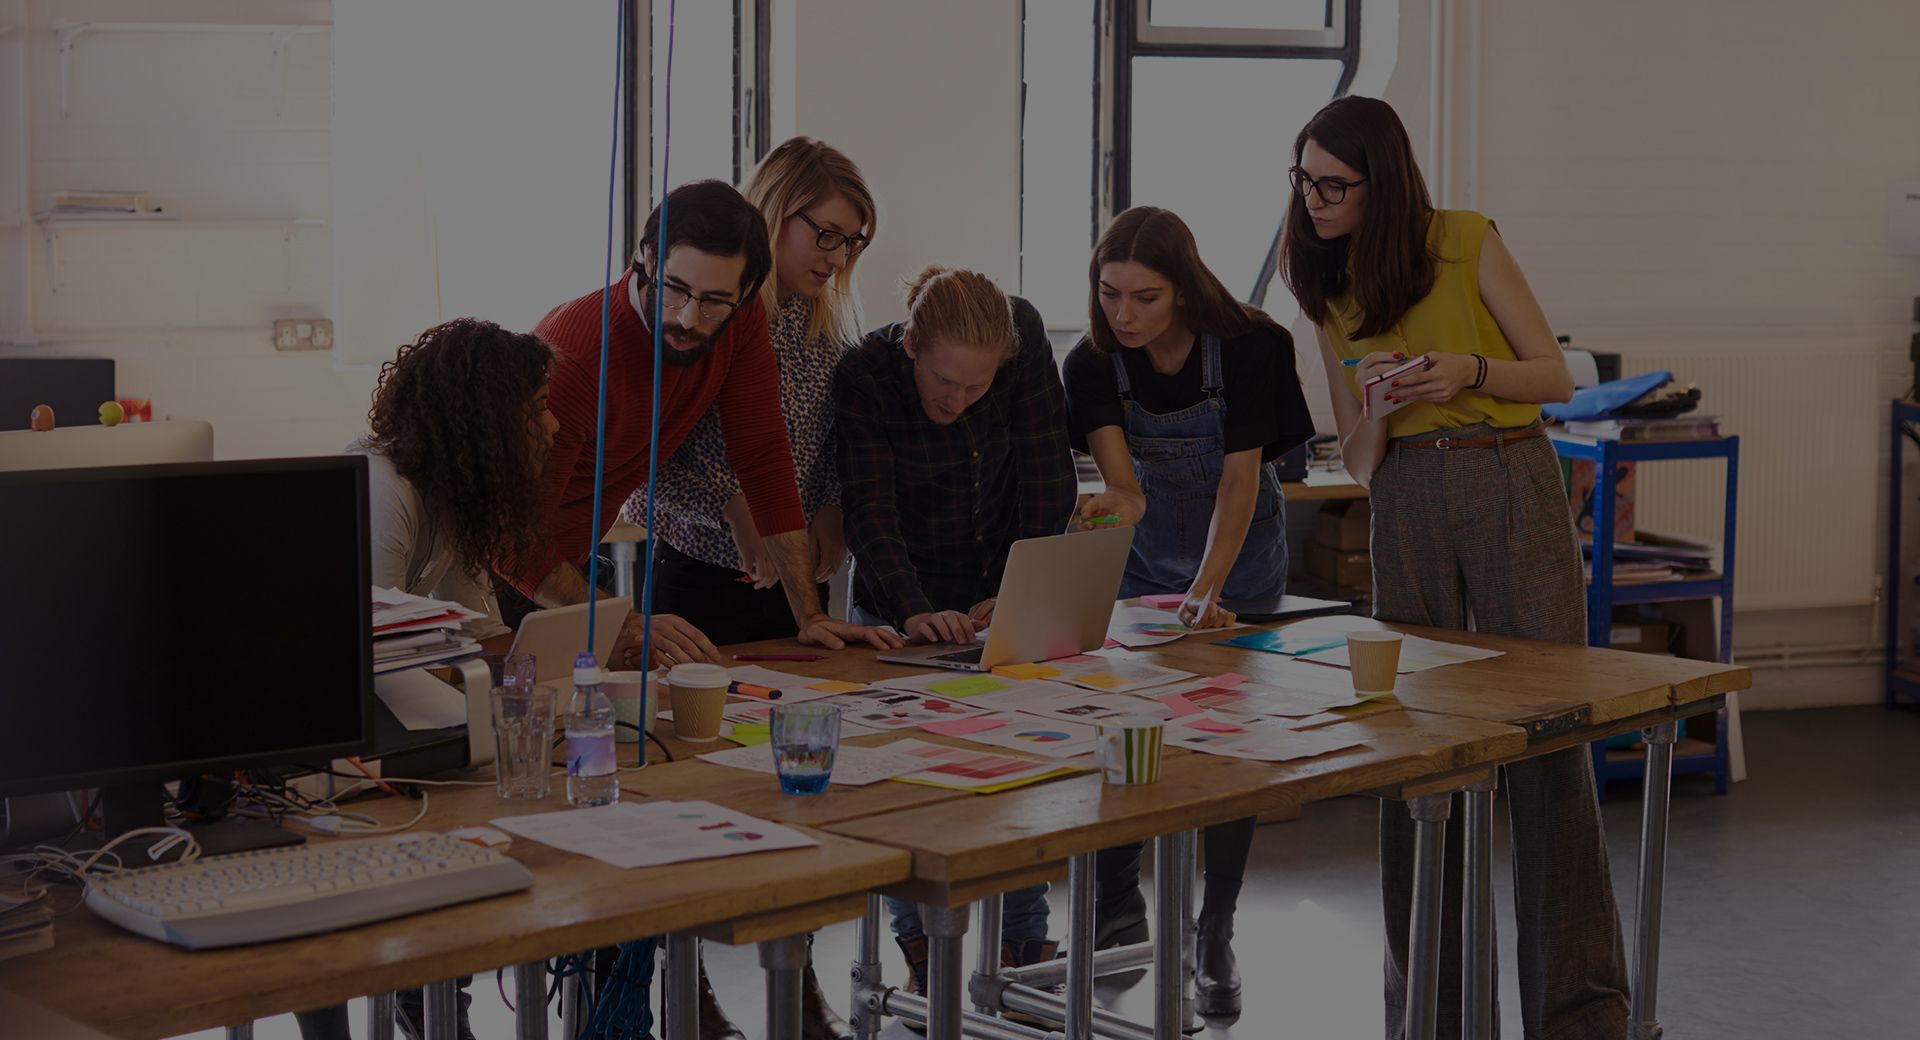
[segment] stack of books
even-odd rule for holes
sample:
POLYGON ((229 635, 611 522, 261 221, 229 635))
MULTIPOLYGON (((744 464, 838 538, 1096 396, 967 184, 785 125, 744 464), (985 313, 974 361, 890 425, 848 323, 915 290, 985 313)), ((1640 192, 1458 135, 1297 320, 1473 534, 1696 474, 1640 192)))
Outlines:
POLYGON ((27 888, 0 890, 0 960, 32 953, 51 948, 54 944, 54 911, 48 890, 40 885, 27 888))
MULTIPOLYGON (((1716 550, 1712 545, 1668 536, 1654 536, 1648 540, 1614 542, 1612 575, 1614 584, 1635 584, 1686 579, 1711 573, 1716 550)), ((1592 547, 1590 539, 1582 544, 1587 580, 1592 580, 1592 547)))
POLYGON ((479 644, 460 632, 467 622, 483 619, 484 615, 455 603, 407 594, 398 590, 373 587, 372 594, 374 673, 379 674, 463 657, 480 651, 479 644))
POLYGON ((1653 418, 1622 418, 1593 421, 1569 421, 1562 424, 1563 434, 1591 440, 1644 441, 1662 441, 1718 438, 1721 434, 1717 416, 1680 416, 1653 418))

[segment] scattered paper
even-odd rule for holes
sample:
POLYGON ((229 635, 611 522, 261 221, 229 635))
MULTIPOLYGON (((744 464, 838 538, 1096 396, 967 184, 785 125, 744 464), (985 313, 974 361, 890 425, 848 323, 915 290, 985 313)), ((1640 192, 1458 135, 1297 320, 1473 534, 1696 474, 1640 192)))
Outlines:
POLYGON ((732 681, 781 690, 781 700, 788 703, 800 702, 867 687, 856 684, 835 684, 849 686, 846 690, 820 689, 831 681, 796 675, 749 664, 732 666, 727 670, 732 681))
MULTIPOLYGON (((925 764, 919 760, 892 753, 890 747, 874 748, 842 744, 837 750, 830 778, 830 784, 842 786, 865 786, 920 770, 925 764)), ((703 753, 698 756, 701 760, 724 766, 773 775, 776 771, 771 750, 760 746, 744 746, 703 753)))
POLYGON ((875 730, 888 731, 916 728, 927 723, 977 716, 985 713, 983 709, 935 696, 904 690, 880 690, 865 694, 846 694, 833 699, 833 704, 841 709, 843 724, 849 722, 875 730))
POLYGON ((1005 711, 1013 710, 1044 718, 1067 722, 1090 723, 1121 716, 1136 715, 1164 718, 1169 716, 1170 708, 1147 697, 1089 691, 1052 682, 1037 681, 1023 685, 1019 689, 975 699, 974 705, 1005 711))
POLYGON ((1171 609, 1177 609, 1185 600, 1185 595, 1178 593, 1168 593, 1166 594, 1153 594, 1140 597, 1141 603, 1148 607, 1166 610, 1171 609))
POLYGON ((915 740, 902 740, 888 746, 888 750, 904 754, 918 761, 924 767, 919 771, 897 778, 905 782, 983 793, 1004 790, 1060 775, 1083 771, 1081 767, 1042 762, 1000 754, 933 744, 915 740))
POLYGON ((1229 689, 1244 683, 1248 677, 1236 672, 1229 672, 1213 677, 1210 683, 1214 688, 1229 689))
POLYGON ((433 730, 467 725, 468 720, 466 697, 464 693, 422 669, 416 668, 374 676, 375 693, 408 731, 433 730))
MULTIPOLYGON (((1398 674, 1408 674, 1465 662, 1489 659, 1502 656, 1504 652, 1450 643, 1409 635, 1403 638, 1397 670, 1398 674)), ((1302 659, 1343 668, 1351 667, 1347 648, 1344 644, 1319 652, 1302 655, 1302 659)))
POLYGON ((1212 716, 1203 716, 1196 720, 1180 720, 1168 725, 1165 738, 1167 744, 1209 754, 1266 762, 1277 762, 1308 758, 1359 745, 1362 741, 1321 730, 1295 731, 1276 720, 1254 719, 1226 723, 1212 716))
POLYGON ((565 851, 597 859, 623 869, 731 856, 755 852, 816 846, 819 842, 798 831, 700 801, 686 802, 665 801, 640 803, 626 802, 605 806, 492 819, 494 825, 513 834, 565 851))
POLYGON ((1182 623, 1176 611, 1147 606, 1121 605, 1116 607, 1111 617, 1108 633, 1109 640, 1130 648, 1138 648, 1172 642, 1199 631, 1210 632, 1222 632, 1247 626, 1239 624, 1213 629, 1199 630, 1182 623))
POLYGON ((1179 693, 1166 693, 1157 695, 1154 699, 1169 708, 1172 712, 1172 717, 1178 718, 1202 713, 1204 709, 1198 704, 1179 693))
POLYGON ((1094 727, 1073 722, 1042 718, 1022 712, 1013 712, 1001 717, 1006 724, 989 730, 968 734, 965 739, 1054 759, 1071 758, 1093 753, 1097 734, 1094 727))
POLYGON ((808 684, 804 689, 818 692, 827 695, 835 695, 855 692, 871 688, 868 684, 833 680, 824 680, 808 684))
POLYGON ((1169 698, 1184 700, 1201 709, 1226 712, 1238 715, 1295 717, 1312 715, 1334 708, 1352 705, 1364 699, 1350 688, 1350 683, 1334 692, 1319 689, 1282 687, 1261 683, 1247 682, 1223 689, 1206 679, 1190 683, 1177 684, 1156 696, 1164 703, 1170 703, 1169 698))
POLYGON ((975 674, 932 682, 927 685, 927 691, 942 697, 964 699, 982 694, 1000 691, 1008 688, 1010 684, 1006 681, 995 676, 975 674))
POLYGON ((1012 664, 997 666, 993 669, 993 674, 1000 677, 1021 681, 1053 678, 1060 674, 1059 669, 1045 664, 1012 664))
POLYGON ((1062 669, 1060 681, 1106 692, 1130 692, 1164 685, 1193 677, 1192 673, 1143 662, 1121 661, 1102 658, 1089 663, 1072 665, 1062 669))
POLYGON ((988 715, 971 718, 943 721, 923 724, 920 728, 926 732, 955 737, 965 737, 1007 725, 1006 721, 999 717, 988 715))

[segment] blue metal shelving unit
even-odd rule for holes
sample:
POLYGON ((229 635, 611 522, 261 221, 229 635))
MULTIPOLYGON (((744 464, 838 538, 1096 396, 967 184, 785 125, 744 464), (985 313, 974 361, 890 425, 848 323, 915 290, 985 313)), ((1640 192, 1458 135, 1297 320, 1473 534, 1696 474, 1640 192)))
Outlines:
MULTIPOLYGON (((1610 646, 1613 606, 1716 599, 1721 610, 1717 646, 1720 661, 1731 662, 1739 437, 1735 436, 1694 440, 1646 442, 1599 440, 1592 443, 1553 436, 1554 447, 1561 457, 1595 463, 1592 575, 1587 591, 1589 645, 1610 646), (1614 515, 1619 463, 1714 458, 1725 460, 1725 502, 1721 573, 1698 578, 1617 586, 1613 580, 1614 515)), ((1716 716, 1713 751, 1673 756, 1673 773, 1713 773, 1716 794, 1725 793, 1728 780, 1728 718, 1724 708, 1716 716)), ((1593 744, 1594 768, 1603 793, 1608 779, 1641 779, 1645 765, 1639 755, 1609 761, 1603 744, 1593 744)))
POLYGON ((1903 490, 1904 429, 1907 422, 1920 422, 1920 402, 1896 400, 1891 403, 1890 523, 1888 545, 1889 560, 1887 575, 1888 602, 1886 611, 1885 652, 1886 684, 1884 694, 1886 707, 1897 707, 1904 700, 1920 704, 1920 668, 1904 665, 1900 659, 1901 593, 1904 583, 1901 559, 1903 490))

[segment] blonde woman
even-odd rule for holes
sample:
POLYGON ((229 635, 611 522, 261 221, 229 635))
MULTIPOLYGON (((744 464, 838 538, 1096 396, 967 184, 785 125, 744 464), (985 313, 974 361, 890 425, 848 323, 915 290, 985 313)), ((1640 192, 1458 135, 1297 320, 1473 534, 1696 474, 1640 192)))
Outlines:
MULTIPOLYGON (((794 137, 770 151, 743 191, 769 227, 773 268, 760 293, 780 374, 780 398, 765 405, 783 412, 823 604, 827 582, 846 559, 839 488, 833 461, 832 375, 839 358, 858 338, 858 314, 852 288, 853 267, 876 233, 876 204, 858 167, 838 149, 812 138, 794 137)), ((717 645, 795 636, 796 625, 774 567, 728 459, 718 411, 709 411, 662 469, 656 505, 655 610, 684 617, 717 645)), ((643 491, 628 502, 624 515, 635 523, 644 523, 643 491)))

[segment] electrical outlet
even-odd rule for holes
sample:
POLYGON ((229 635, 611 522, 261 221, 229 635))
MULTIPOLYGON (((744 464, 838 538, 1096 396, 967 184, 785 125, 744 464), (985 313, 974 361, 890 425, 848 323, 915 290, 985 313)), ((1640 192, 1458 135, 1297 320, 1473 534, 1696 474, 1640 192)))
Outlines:
POLYGON ((333 325, 329 319, 276 319, 274 323, 274 344, 277 350, 286 351, 319 350, 331 349, 333 342, 333 325))

